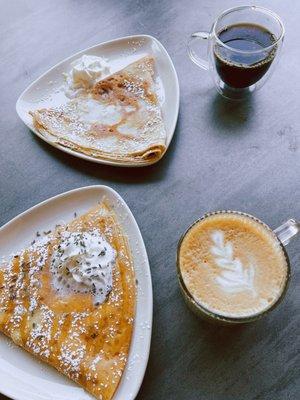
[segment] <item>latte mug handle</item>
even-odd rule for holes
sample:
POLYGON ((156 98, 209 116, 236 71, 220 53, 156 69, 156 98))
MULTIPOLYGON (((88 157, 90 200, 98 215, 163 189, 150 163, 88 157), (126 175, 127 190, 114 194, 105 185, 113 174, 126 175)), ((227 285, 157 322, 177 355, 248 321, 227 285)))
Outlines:
POLYGON ((188 49, 188 54, 191 60, 198 66, 204 69, 205 70, 209 70, 209 65, 208 61, 204 59, 199 57, 193 49, 193 46, 197 41, 202 40, 206 40, 210 39, 210 32, 200 31, 192 34, 191 35, 187 45, 188 49))
POLYGON ((274 230, 274 232, 283 245, 287 245, 290 242, 291 238, 298 234, 300 231, 300 221, 296 221, 293 219, 289 219, 289 220, 274 230))

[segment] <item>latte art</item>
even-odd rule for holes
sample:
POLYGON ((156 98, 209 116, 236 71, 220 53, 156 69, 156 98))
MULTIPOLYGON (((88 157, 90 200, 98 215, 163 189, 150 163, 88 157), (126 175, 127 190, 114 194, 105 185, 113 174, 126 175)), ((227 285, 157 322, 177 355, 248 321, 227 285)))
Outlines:
POLYGON ((254 276, 255 272, 253 264, 249 264, 248 268, 245 268, 239 258, 233 258, 233 245, 229 242, 224 245, 224 233, 221 231, 214 231, 211 236, 214 246, 211 247, 211 253, 215 258, 215 262, 220 268, 220 274, 215 279, 222 289, 230 293, 236 293, 248 290, 255 296, 257 295, 254 286, 254 276))
POLYGON ((185 289, 200 307, 206 311, 217 315, 232 318, 245 318, 255 316, 271 308, 279 299, 286 285, 288 274, 288 267, 284 252, 275 235, 264 225, 248 215, 237 213, 220 212, 220 213, 212 214, 194 224, 186 233, 180 244, 178 256, 178 264, 185 289))

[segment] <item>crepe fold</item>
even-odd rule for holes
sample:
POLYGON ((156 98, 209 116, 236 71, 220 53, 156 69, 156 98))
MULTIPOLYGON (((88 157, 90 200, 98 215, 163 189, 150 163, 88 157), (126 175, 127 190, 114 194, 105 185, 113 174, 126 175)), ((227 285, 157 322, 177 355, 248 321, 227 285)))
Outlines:
POLYGON ((114 74, 98 82, 88 91, 83 95, 71 100, 57 108, 41 109, 29 112, 33 118, 33 122, 36 129, 49 140, 86 155, 105 160, 114 161, 131 164, 151 164, 159 160, 163 155, 166 149, 166 133, 162 117, 161 110, 156 92, 156 85, 153 78, 155 70, 153 57, 146 56, 114 74))
POLYGON ((102 203, 85 214, 73 220, 67 225, 57 227, 54 232, 38 240, 26 249, 13 256, 11 260, 0 267, 0 330, 19 345, 39 359, 49 364, 84 388, 100 400, 110 400, 117 389, 126 364, 131 341, 135 311, 136 286, 133 265, 127 239, 114 213, 107 204, 102 203), (60 238, 67 232, 88 232, 98 229, 116 252, 117 256, 113 272, 113 282, 112 289, 104 303, 95 305, 91 293, 73 293, 63 294, 53 287, 53 273, 51 269, 52 255, 61 243, 60 238))

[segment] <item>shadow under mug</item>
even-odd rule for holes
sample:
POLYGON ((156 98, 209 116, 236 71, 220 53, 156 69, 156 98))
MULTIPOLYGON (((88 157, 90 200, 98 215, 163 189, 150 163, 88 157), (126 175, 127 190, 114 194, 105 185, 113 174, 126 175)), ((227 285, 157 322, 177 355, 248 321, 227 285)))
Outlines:
POLYGON ((288 255, 284 247, 289 243, 292 238, 300 232, 300 221, 295 221, 294 219, 290 219, 286 222, 274 230, 257 218, 249 214, 237 211, 225 210, 221 211, 217 211, 206 214, 196 221, 188 228, 179 241, 177 251, 177 274, 180 288, 186 303, 193 313, 200 317, 211 322, 219 323, 225 325, 237 325, 237 324, 253 322, 259 319, 267 314, 277 306, 281 301, 283 299, 286 292, 290 277, 290 264, 288 255), (237 214, 253 220, 260 224, 267 230, 272 233, 274 238, 279 244, 284 252, 287 268, 285 283, 279 297, 272 306, 256 314, 245 317, 229 317, 218 314, 207 309, 198 302, 194 298, 187 287, 182 276, 180 266, 180 251, 182 242, 187 234, 194 225, 207 218, 213 215, 220 214, 225 214, 223 213, 237 214))
POLYGON ((234 100, 241 100, 245 98, 255 90, 261 87, 271 75, 275 65, 278 60, 284 37, 284 27, 282 22, 276 14, 269 10, 262 7, 254 6, 241 6, 226 10, 215 20, 210 32, 202 31, 196 32, 192 34, 188 43, 188 53, 191 60, 199 67, 210 72, 212 78, 218 92, 226 98, 234 100), (263 29, 265 33, 269 33, 272 38, 271 45, 259 46, 258 50, 256 46, 252 46, 253 38, 248 36, 250 49, 240 49, 233 46, 234 40, 226 44, 226 40, 222 41, 219 34, 231 27, 244 27, 242 26, 255 27, 263 29), (201 41, 207 41, 207 60, 198 56, 196 46, 201 41))

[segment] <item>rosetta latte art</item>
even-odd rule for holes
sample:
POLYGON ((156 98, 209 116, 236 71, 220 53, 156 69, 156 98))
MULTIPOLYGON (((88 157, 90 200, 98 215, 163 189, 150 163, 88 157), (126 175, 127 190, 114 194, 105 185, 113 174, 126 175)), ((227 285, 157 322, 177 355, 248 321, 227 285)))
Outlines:
POLYGON ((215 279, 219 286, 221 286, 224 291, 231 293, 238 293, 244 291, 251 291, 254 297, 257 295, 254 286, 254 281, 255 269, 252 263, 246 268, 239 258, 234 258, 233 251, 233 247, 230 242, 224 243, 224 233, 218 230, 212 233, 211 238, 214 244, 210 249, 216 264, 220 269, 220 274, 215 279))

